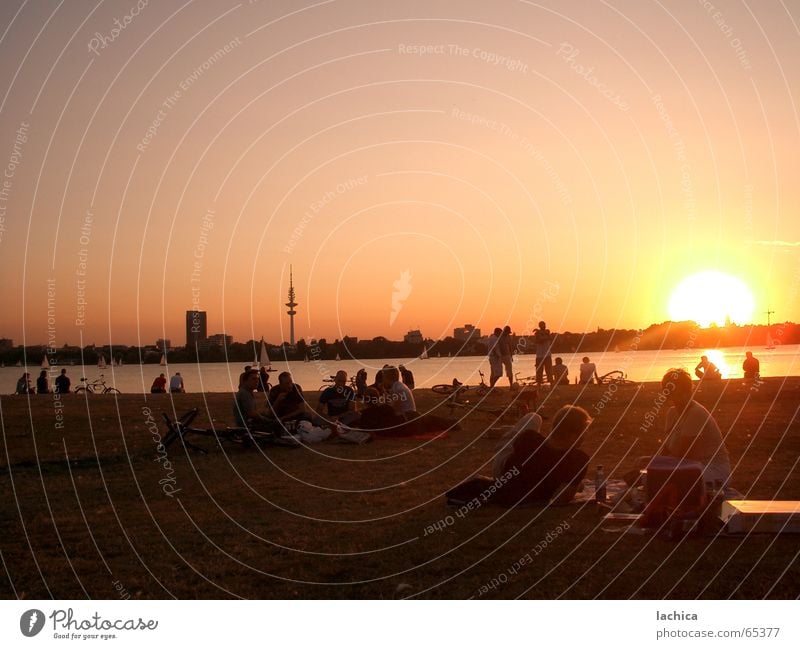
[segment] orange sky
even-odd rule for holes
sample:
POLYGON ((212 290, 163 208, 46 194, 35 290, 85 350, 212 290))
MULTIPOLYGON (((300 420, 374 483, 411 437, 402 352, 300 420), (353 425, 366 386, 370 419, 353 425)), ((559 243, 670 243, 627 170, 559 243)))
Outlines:
POLYGON ((798 81, 800 77, 800 16, 779 3, 723 4, 684 2, 535 3, 507 2, 309 3, 306 10, 297 2, 149 2, 120 1, 91 6, 0 5, 3 98, 0 107, 0 160, 6 185, 0 185, 0 271, 6 279, 0 336, 31 344, 48 341, 48 279, 55 280, 50 315, 57 342, 151 344, 162 335, 184 344, 184 312, 195 304, 209 313, 209 333, 225 331, 237 338, 288 339, 285 306, 289 264, 293 265, 298 302, 297 337, 401 337, 410 327, 436 339, 469 321, 485 329, 508 322, 520 334, 544 318, 554 331, 643 326, 666 319, 670 293, 685 276, 704 269, 733 273, 753 290, 757 323, 770 305, 777 320, 798 320, 800 265, 798 81))

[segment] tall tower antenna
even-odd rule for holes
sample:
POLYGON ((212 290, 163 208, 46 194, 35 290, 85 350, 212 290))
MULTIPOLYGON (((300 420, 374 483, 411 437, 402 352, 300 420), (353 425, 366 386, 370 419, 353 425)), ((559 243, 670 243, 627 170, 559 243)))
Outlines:
POLYGON ((295 307, 298 305, 295 300, 295 291, 293 285, 293 280, 292 267, 290 264, 290 284, 288 292, 288 297, 289 301, 285 304, 289 308, 287 312, 290 318, 290 344, 293 348, 295 345, 294 320, 296 313, 295 307))

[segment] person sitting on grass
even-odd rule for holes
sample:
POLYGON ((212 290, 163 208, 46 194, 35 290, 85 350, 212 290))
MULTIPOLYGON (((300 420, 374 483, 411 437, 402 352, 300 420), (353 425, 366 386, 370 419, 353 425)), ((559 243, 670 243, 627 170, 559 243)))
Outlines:
POLYGON ((709 360, 707 356, 703 354, 699 363, 695 368, 695 375, 701 380, 717 380, 721 379, 721 373, 715 364, 709 360))
POLYGON ((34 392, 33 388, 30 382, 30 373, 24 373, 17 382, 16 387, 15 394, 33 394, 34 392))
POLYGON ((278 384, 271 389, 268 394, 268 402, 273 415, 282 421, 303 420, 310 420, 306 407, 306 403, 301 386, 294 383, 290 372, 284 371, 278 375, 278 384))
MULTIPOLYGON (((667 371, 662 380, 662 392, 671 405, 665 416, 665 430, 666 436, 662 455, 681 460, 695 460, 703 465, 703 482, 713 482, 720 481, 726 487, 731 473, 729 456, 719 427, 710 412, 702 405, 693 399, 693 385, 691 375, 684 369, 673 368, 667 371)), ((637 460, 637 468, 625 475, 625 481, 629 484, 634 484, 639 475, 639 469, 645 469, 653 458, 649 457, 642 457, 637 460)))
POLYGON ((60 394, 66 394, 70 392, 71 381, 67 375, 67 371, 66 368, 62 368, 59 376, 55 380, 55 391, 60 394))
POLYGON ((596 369, 595 363, 590 362, 590 357, 583 357, 582 362, 579 368, 579 384, 583 385, 592 384, 596 381, 598 384, 600 381, 596 369))
POLYGON ((233 407, 233 413, 237 426, 257 431, 270 431, 276 423, 275 419, 258 413, 254 392, 257 390, 260 378, 258 371, 252 369, 240 375, 238 390, 235 396, 233 407))
POLYGON ((337 421, 345 425, 350 426, 359 418, 359 414, 355 411, 356 397, 355 393, 351 387, 347 385, 347 371, 341 370, 335 374, 333 385, 328 387, 320 393, 319 404, 317 411, 323 423, 337 421))
POLYGON ((38 394, 47 394, 50 392, 49 387, 49 382, 47 374, 47 370, 42 369, 36 383, 36 390, 38 394))
POLYGON ((754 357, 752 351, 747 351, 745 359, 742 366, 744 374, 744 378, 747 380, 754 380, 760 378, 760 363, 758 359, 754 357))
POLYGON ((163 372, 159 376, 154 379, 150 392, 153 394, 159 394, 166 393, 167 380, 163 372))
POLYGON ((554 385, 569 385, 568 367, 564 365, 562 357, 556 357, 554 365, 552 369, 552 373, 554 378, 554 385))
POLYGON ((587 411, 579 406, 565 405, 555 413, 550 434, 545 438, 540 433, 542 419, 534 413, 526 416, 523 430, 517 431, 501 442, 493 467, 494 479, 503 479, 517 471, 496 491, 495 502, 508 506, 513 506, 536 503, 567 504, 572 501, 586 474, 590 457, 580 449, 584 434, 592 420, 587 411))

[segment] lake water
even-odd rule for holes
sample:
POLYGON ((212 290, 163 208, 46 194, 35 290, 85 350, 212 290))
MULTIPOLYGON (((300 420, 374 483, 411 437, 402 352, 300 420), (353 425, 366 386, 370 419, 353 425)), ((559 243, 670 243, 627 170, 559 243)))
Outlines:
MULTIPOLYGON (((669 367, 686 367, 692 374, 701 354, 707 354, 721 370, 724 378, 742 378, 741 367, 745 351, 750 350, 760 360, 762 376, 800 376, 800 345, 785 345, 771 350, 755 347, 708 350, 703 349, 561 354, 573 383, 583 355, 589 356, 601 375, 612 370, 622 370, 633 381, 658 381, 669 367)), ((297 382, 306 390, 316 390, 324 379, 342 368, 352 375, 362 367, 367 369, 371 382, 375 372, 385 364, 403 363, 414 372, 417 387, 429 387, 438 383, 450 383, 454 377, 467 384, 479 383, 478 370, 482 370, 488 379, 489 367, 485 357, 461 357, 455 358, 406 359, 374 359, 362 361, 275 362, 273 369, 290 371, 297 382)), ((171 364, 163 368, 157 365, 132 365, 111 367, 101 370, 94 366, 66 366, 74 389, 83 375, 92 380, 103 373, 108 384, 116 387, 124 393, 147 393, 154 378, 162 371, 168 377, 178 371, 183 376, 187 392, 235 392, 244 363, 232 363, 171 364)), ((23 369, 16 367, 0 368, 0 393, 12 393, 23 369)), ((516 356, 514 371, 526 376, 536 373, 533 355, 516 356)), ((40 371, 37 365, 28 369, 34 382, 40 371)), ((276 383, 278 373, 273 373, 271 382, 276 383)), ((51 386, 57 371, 51 375, 51 386)))

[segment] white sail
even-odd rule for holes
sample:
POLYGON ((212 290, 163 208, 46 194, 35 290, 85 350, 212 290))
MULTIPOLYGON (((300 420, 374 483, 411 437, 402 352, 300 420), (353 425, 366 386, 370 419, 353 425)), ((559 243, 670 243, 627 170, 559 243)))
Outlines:
POLYGON ((428 350, 427 346, 426 346, 423 351, 419 358, 422 359, 427 359, 429 358, 428 354, 428 350))
POLYGON ((98 368, 101 369, 105 369, 107 366, 106 361, 103 354, 101 353, 99 357, 98 364, 98 368))
POLYGON ((21 367, 22 365, 21 361, 19 359, 16 364, 16 367, 21 367))
POLYGON ((41 368, 46 369, 50 369, 51 366, 48 358, 46 354, 43 357, 41 364, 41 368))
POLYGON ((310 360, 307 354, 306 353, 304 360, 304 362, 310 362, 310 360))
POLYGON ((269 369, 271 368, 271 363, 268 354, 267 347, 262 336, 260 344, 259 364, 261 368, 262 367, 269 369))
POLYGON ((341 359, 339 353, 337 353, 335 359, 335 361, 341 361, 341 359))
POLYGON ((160 364, 161 366, 165 366, 167 365, 166 354, 164 353, 163 352, 160 360, 160 364))

